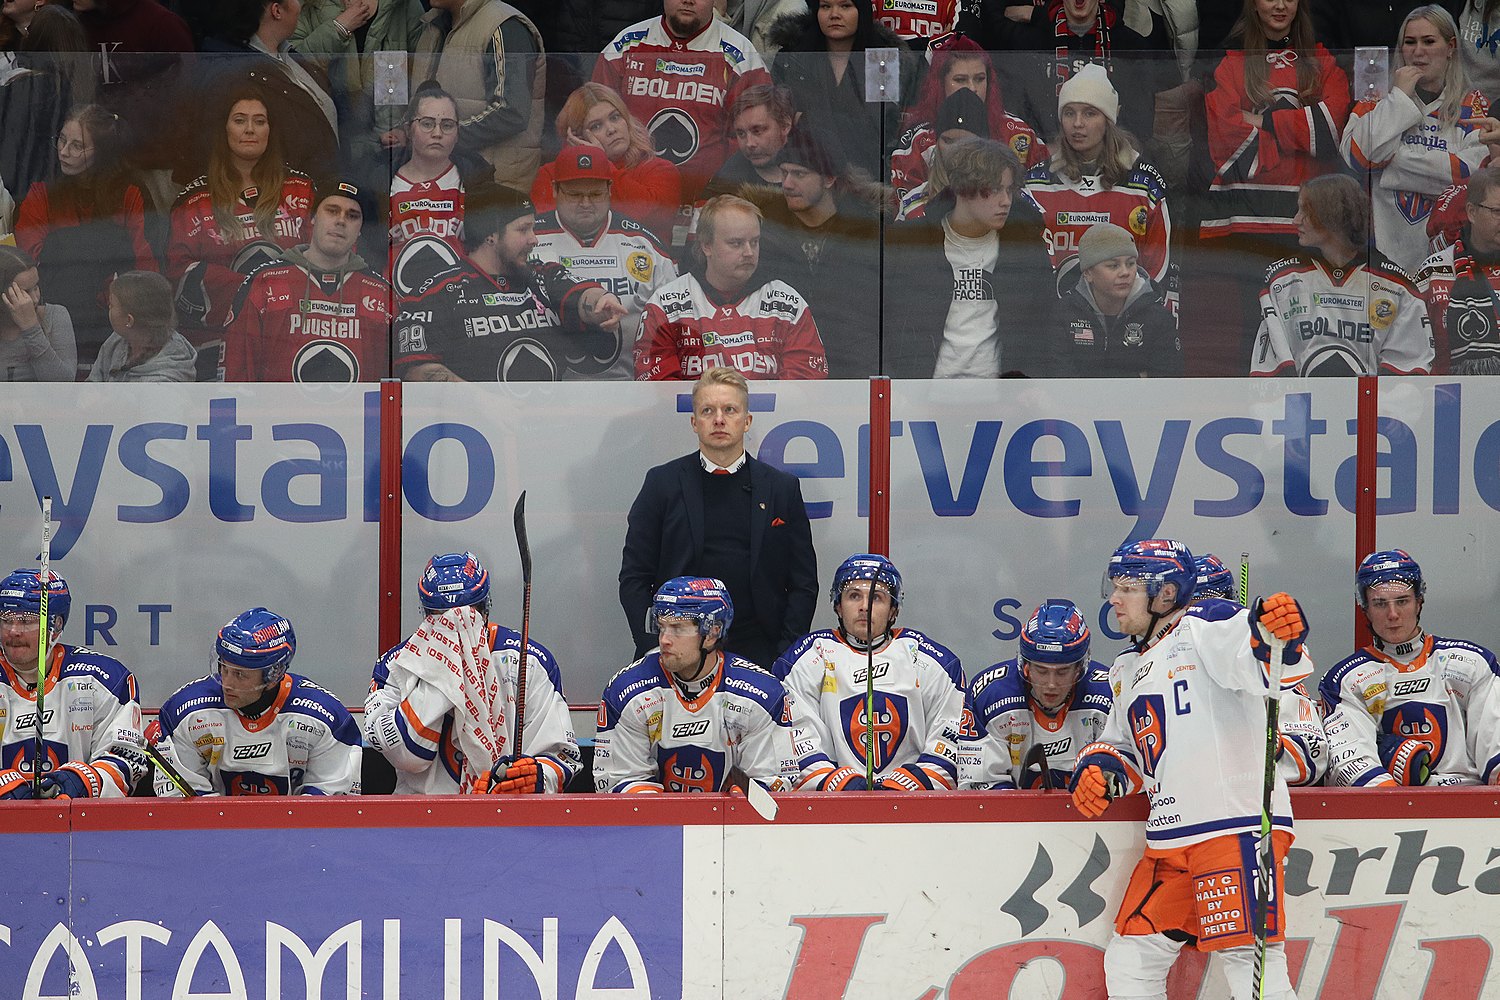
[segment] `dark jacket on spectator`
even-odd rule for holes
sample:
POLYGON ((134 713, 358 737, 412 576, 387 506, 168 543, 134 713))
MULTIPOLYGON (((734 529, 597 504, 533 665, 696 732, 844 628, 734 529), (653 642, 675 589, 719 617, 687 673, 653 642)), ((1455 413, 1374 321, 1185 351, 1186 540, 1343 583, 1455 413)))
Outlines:
POLYGON ((1166 306, 1162 294, 1139 268, 1136 282, 1119 316, 1106 317, 1097 309, 1090 286, 1074 268, 1075 286, 1063 294, 1054 327, 1051 353, 1054 364, 1049 373, 1057 377, 1181 377, 1183 361, 1176 320, 1166 306))
MULTIPOLYGON (((935 370, 953 290, 953 273, 945 253, 942 221, 955 206, 950 192, 929 203, 925 218, 889 229, 883 273, 883 374, 896 378, 931 378, 935 370)), ((1031 376, 1044 373, 1049 366, 1045 331, 1050 330, 1056 305, 1055 284, 1040 233, 1041 220, 1037 212, 1018 197, 1013 203, 1008 222, 999 233, 999 258, 995 270, 986 274, 997 306, 996 322, 1001 344, 1001 372, 1019 371, 1031 376)))
POLYGON ((1317 40, 1330 50, 1344 63, 1352 58, 1352 49, 1362 46, 1394 47, 1397 43, 1397 35, 1405 18, 1412 10, 1429 2, 1437 2, 1458 20, 1463 5, 1459 0, 1356 0, 1316 0, 1311 8, 1317 40))
POLYGON ((23 71, 15 75, 0 90, 0 176, 18 204, 35 183, 49 181, 58 171, 55 138, 73 105, 88 98, 79 96, 67 67, 88 57, 78 53, 17 52, 17 62, 23 71))
POLYGON ((623 29, 643 20, 658 16, 663 12, 663 0, 558 0, 554 13, 552 34, 549 38, 553 51, 558 54, 580 54, 588 58, 590 64, 585 66, 583 75, 586 80, 592 60, 623 29))
POLYGON ((173 111, 182 103, 184 83, 190 81, 194 48, 192 34, 183 19, 152 0, 100 0, 96 10, 79 12, 79 18, 95 51, 94 66, 99 75, 98 101, 129 123, 130 144, 126 152, 127 164, 137 169, 164 169, 172 167, 173 153, 170 137, 174 126, 173 111))

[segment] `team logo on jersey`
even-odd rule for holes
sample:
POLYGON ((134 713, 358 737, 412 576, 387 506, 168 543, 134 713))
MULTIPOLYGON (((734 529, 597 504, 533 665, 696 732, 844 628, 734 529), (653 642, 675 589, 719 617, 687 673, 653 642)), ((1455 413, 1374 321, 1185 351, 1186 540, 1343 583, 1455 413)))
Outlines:
POLYGON ((1139 322, 1131 322, 1125 324, 1122 334, 1122 342, 1124 346, 1132 348, 1141 346, 1144 341, 1144 333, 1143 324, 1139 322))
MULTIPOLYGON (((872 755, 873 765, 876 771, 885 770, 902 744, 906 732, 909 717, 906 697, 877 690, 874 696, 873 728, 875 743, 872 755)), ((865 709, 865 695, 861 694, 845 699, 840 705, 840 715, 847 744, 857 758, 864 759, 870 730, 865 709)))
POLYGON ((1436 762, 1441 758, 1448 726, 1444 706, 1418 702, 1398 706, 1383 713, 1381 721, 1381 732, 1407 739, 1414 739, 1426 744, 1430 748, 1432 762, 1436 762))
POLYGON ((689 722, 676 724, 672 727, 671 734, 674 739, 686 739, 704 734, 708 729, 710 723, 708 719, 702 719, 689 722))
POLYGON ((1385 297, 1379 297, 1372 300, 1369 305, 1369 317, 1371 325, 1377 330, 1384 330, 1390 327, 1394 320, 1396 313, 1396 304, 1393 299, 1385 297))
POLYGON ((557 377, 557 365, 550 352, 540 341, 529 337, 519 337, 505 347, 497 364, 497 380, 502 382, 517 381, 555 381, 557 377))
POLYGON ((1145 235, 1147 229, 1148 215, 1146 207, 1138 206, 1129 213, 1128 228, 1138 237, 1145 235))
POLYGON ((1426 219, 1431 213, 1435 204, 1433 197, 1411 191, 1396 191, 1395 196, 1395 202, 1398 210, 1407 223, 1414 225, 1426 219))
POLYGON ((1166 735, 1164 700, 1158 693, 1138 696, 1127 712, 1135 744, 1139 753, 1144 773, 1154 779, 1157 765, 1165 749, 1166 735))
POLYGON ((1425 691, 1429 685, 1431 678, 1419 678, 1408 680, 1398 681, 1393 687, 1393 697, 1408 697, 1425 691))
POLYGON ((701 140, 699 127, 691 115, 679 108, 665 108, 654 115, 648 124, 648 128, 656 154, 679 166, 688 161, 698 152, 701 140))
POLYGON ((1023 164, 1025 163, 1031 146, 1031 141, 1030 137, 1024 134, 1017 134, 1012 137, 1010 141, 1011 147, 1023 164))
POLYGON ((654 271, 654 262, 649 254, 642 252, 632 252, 627 255, 625 268, 630 277, 639 282, 647 283, 651 281, 654 271))
POLYGON ((1309 352, 1302 362, 1299 374, 1305 377, 1316 377, 1331 376, 1346 377, 1367 374, 1364 364, 1352 349, 1341 343, 1321 343, 1317 348, 1309 352))
POLYGON ((437 274, 457 266, 459 257, 453 247, 439 237, 429 234, 421 234, 409 241, 400 251, 396 258, 392 271, 392 283, 399 294, 409 297, 415 295, 437 274))
POLYGON ((359 381, 360 374, 357 356, 348 347, 335 341, 318 340, 307 344, 298 350, 292 362, 293 381, 301 383, 351 383, 359 381))
POLYGON ((721 777, 727 771, 724 753, 693 746, 674 747, 660 759, 661 779, 667 792, 712 792, 717 790, 721 777))
POLYGON ((225 791, 227 795, 261 796, 276 795, 287 795, 290 791, 290 781, 285 777, 264 775, 253 772, 226 774, 225 791))
POLYGON ((250 760, 263 758, 268 755, 271 749, 270 741, 261 743, 240 745, 233 748, 232 760, 250 760))

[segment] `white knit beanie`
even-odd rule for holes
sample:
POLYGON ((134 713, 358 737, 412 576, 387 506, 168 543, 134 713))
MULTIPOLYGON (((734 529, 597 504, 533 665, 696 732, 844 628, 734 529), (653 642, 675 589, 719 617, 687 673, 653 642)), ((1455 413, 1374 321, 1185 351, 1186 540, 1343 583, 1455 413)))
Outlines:
POLYGON ((1096 107, 1112 122, 1118 122, 1119 96, 1112 84, 1104 67, 1096 63, 1089 63, 1073 75, 1063 84, 1058 93, 1058 110, 1060 116, 1064 105, 1071 103, 1084 103, 1096 107))

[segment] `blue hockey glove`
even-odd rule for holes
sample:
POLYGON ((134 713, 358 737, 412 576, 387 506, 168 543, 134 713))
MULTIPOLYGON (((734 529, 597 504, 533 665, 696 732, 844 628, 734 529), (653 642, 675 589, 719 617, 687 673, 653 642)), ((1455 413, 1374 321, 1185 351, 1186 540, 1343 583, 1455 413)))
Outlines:
POLYGON ((34 797, 31 779, 17 770, 11 769, 0 772, 0 799, 10 799, 15 800, 30 799, 34 797))
POLYGON ((1381 738, 1379 748, 1382 763, 1397 783, 1404 786, 1418 786, 1426 784, 1431 774, 1431 744, 1426 741, 1404 737, 1398 734, 1390 734, 1381 738))
POLYGON ((46 799, 61 797, 78 798, 97 797, 101 795, 103 790, 103 777, 95 768, 87 764, 78 762, 70 762, 60 766, 56 770, 42 778, 40 785, 40 797, 46 799))
POLYGON ((1270 666, 1270 650, 1266 636, 1273 635, 1285 643, 1282 656, 1282 664, 1289 667, 1296 664, 1302 659, 1303 645, 1309 632, 1309 627, 1300 604, 1287 593, 1278 593, 1269 597, 1257 599, 1251 609, 1249 619, 1251 651, 1260 662, 1270 666))

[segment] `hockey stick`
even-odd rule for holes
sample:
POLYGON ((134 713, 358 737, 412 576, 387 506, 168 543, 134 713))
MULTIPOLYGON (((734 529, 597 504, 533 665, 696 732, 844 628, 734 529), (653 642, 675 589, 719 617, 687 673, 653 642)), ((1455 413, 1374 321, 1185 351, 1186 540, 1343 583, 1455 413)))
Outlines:
POLYGON ((33 771, 32 781, 34 798, 42 798, 41 786, 46 752, 44 732, 45 713, 44 708, 48 656, 50 652, 50 626, 48 609, 52 523, 51 516, 52 498, 46 495, 42 500, 42 542, 38 580, 40 589, 38 658, 37 673, 33 771))
POLYGON ((866 613, 867 617, 867 661, 865 706, 866 716, 866 783, 869 790, 875 790, 874 749, 875 745, 873 648, 874 644, 873 629, 873 597, 875 590, 875 582, 872 578, 867 595, 866 613))
POLYGON ((1249 579, 1250 554, 1246 551, 1241 554, 1239 578, 1239 590, 1238 597, 1241 606, 1248 607, 1249 579))
POLYGON ((1048 792, 1053 791, 1056 787, 1054 783, 1045 749, 1041 743, 1034 743, 1023 759, 1021 773, 1023 780, 1030 768, 1034 766, 1039 767, 1040 771, 1042 789, 1048 792))
POLYGON ((1255 946, 1252 991, 1253 1000, 1264 1000, 1264 969, 1268 932, 1268 909, 1274 899, 1275 862, 1272 835, 1272 801, 1276 778, 1276 762, 1279 745, 1279 707, 1284 641, 1268 631, 1265 638, 1271 662, 1267 666, 1268 682, 1267 721, 1260 837, 1257 870, 1254 930, 1255 946))
POLYGON ((522 754, 526 701, 526 685, 529 656, 529 625, 532 589, 532 561, 525 521, 525 506, 526 492, 522 490, 514 510, 514 527, 518 546, 523 582, 523 611, 521 625, 517 680, 514 748, 516 757, 522 754))
POLYGON ((185 798, 191 798, 198 797, 198 793, 160 751, 157 746, 148 741, 144 744, 144 752, 153 764, 185 798))
POLYGON ((742 768, 736 765, 729 772, 725 780, 724 789, 727 793, 737 787, 744 791, 748 802, 761 818, 769 822, 775 820, 779 809, 778 803, 760 783, 749 778, 742 768))

